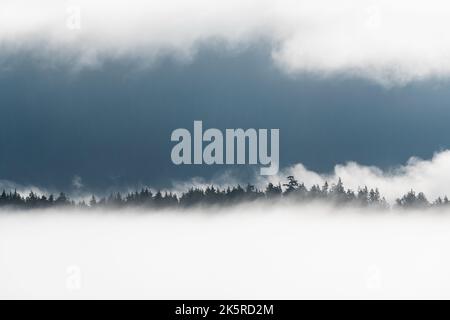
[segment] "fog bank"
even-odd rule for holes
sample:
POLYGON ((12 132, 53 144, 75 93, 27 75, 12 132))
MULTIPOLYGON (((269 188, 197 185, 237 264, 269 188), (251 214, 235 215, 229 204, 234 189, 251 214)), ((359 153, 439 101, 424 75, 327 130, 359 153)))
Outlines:
POLYGON ((330 206, 315 204, 299 206, 278 205, 270 207, 251 204, 230 209, 151 212, 128 210, 116 212, 39 211, 23 212, 1 212, 0 217, 0 298, 90 298, 253 299, 336 298, 450 298, 450 257, 447 247, 450 237, 450 216, 439 211, 413 212, 390 211, 380 212, 347 208, 336 209, 330 206))

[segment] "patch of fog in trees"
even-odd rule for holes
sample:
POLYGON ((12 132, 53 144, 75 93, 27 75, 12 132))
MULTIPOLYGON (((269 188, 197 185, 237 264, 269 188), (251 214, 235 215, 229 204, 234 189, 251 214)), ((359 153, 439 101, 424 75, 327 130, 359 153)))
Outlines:
POLYGON ((269 203, 278 202, 305 204, 319 202, 340 206, 347 206, 365 208, 387 209, 392 208, 415 209, 443 208, 450 207, 450 202, 446 196, 430 202, 422 191, 417 193, 412 189, 400 198, 397 198, 394 204, 390 205, 382 195, 377 188, 359 187, 356 192, 349 188, 345 188, 341 179, 330 185, 325 181, 323 185, 314 184, 309 188, 292 176, 288 176, 286 183, 276 185, 269 181, 263 189, 257 189, 254 185, 248 184, 244 187, 238 185, 219 188, 209 185, 205 187, 192 186, 187 190, 179 194, 171 192, 153 191, 147 187, 140 190, 123 194, 119 192, 111 194, 107 197, 103 197, 98 200, 93 194, 89 201, 83 200, 74 201, 62 192, 56 198, 53 194, 47 195, 40 195, 32 191, 27 195, 23 195, 15 190, 7 193, 4 189, 0 196, 0 209, 32 209, 61 208, 84 209, 82 210, 136 208, 149 210, 160 209, 182 209, 200 207, 213 207, 222 206, 229 207, 249 203, 262 202, 269 203))
POLYGON ((350 162, 336 166, 333 172, 326 174, 310 171, 301 164, 286 168, 277 175, 263 178, 258 175, 248 183, 228 172, 218 176, 210 181, 197 177, 186 181, 173 181, 171 189, 159 190, 144 186, 133 190, 129 188, 117 190, 112 189, 92 195, 79 176, 75 176, 72 182, 75 188, 70 195, 48 190, 34 186, 22 186, 10 181, 0 180, 0 209, 10 208, 29 209, 56 207, 69 207, 83 209, 110 209, 130 207, 136 207, 148 209, 177 208, 191 208, 199 206, 213 206, 224 205, 229 207, 256 201, 281 202, 294 202, 302 204, 318 201, 345 206, 407 208, 445 208, 450 204, 446 195, 450 195, 450 149, 435 153, 431 159, 425 160, 414 157, 410 158, 406 164, 383 170, 377 167, 360 165, 354 162, 350 162))
POLYGON ((227 298, 234 299, 319 298, 450 298, 450 257, 447 244, 450 240, 450 215, 443 214, 445 208, 424 210, 380 210, 374 207, 363 209, 346 206, 336 206, 329 203, 289 204, 285 202, 255 202, 229 207, 151 210, 123 208, 118 211, 98 209, 88 211, 75 208, 59 208, 12 212, 7 210, 0 213, 0 298, 156 298, 203 299, 227 298))

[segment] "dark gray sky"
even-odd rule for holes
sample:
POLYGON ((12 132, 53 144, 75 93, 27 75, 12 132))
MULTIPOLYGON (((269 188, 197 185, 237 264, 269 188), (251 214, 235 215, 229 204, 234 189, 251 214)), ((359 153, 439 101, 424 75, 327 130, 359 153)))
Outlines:
MULTIPOLYGON (((130 186, 144 184, 155 186, 169 186, 174 179, 182 180, 195 176, 210 177, 227 168, 222 166, 174 166, 170 159, 170 134, 174 129, 182 127, 191 129, 194 120, 203 120, 204 127, 229 128, 280 128, 280 158, 282 167, 301 162, 308 168, 320 172, 329 172, 335 164, 351 161, 385 168, 403 163, 411 156, 428 158, 436 151, 450 147, 450 83, 436 81, 418 82, 387 88, 372 82, 345 76, 324 78, 300 73, 295 76, 286 75, 274 66, 269 50, 263 47, 254 47, 238 53, 224 53, 219 49, 202 48, 192 62, 182 63, 168 59, 160 60, 150 68, 142 69, 134 61, 118 60, 107 62, 100 68, 73 73, 68 67, 42 67, 39 62, 25 55, 10 57, 0 75, 0 178, 23 184, 31 184, 60 189, 69 189, 75 175, 80 176, 87 189, 98 190, 111 186, 130 186)), ((256 168, 244 167, 240 173, 247 174, 256 168)))

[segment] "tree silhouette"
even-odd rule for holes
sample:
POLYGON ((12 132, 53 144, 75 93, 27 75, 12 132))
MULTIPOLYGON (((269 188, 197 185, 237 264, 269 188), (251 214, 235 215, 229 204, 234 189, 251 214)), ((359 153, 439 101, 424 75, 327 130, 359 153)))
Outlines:
MULTIPOLYGON (((55 207, 59 206, 84 208, 120 208, 124 207, 161 208, 226 205, 234 205, 245 202, 281 200, 289 198, 302 203, 314 201, 325 201, 340 205, 353 205, 361 207, 368 207, 389 208, 388 204, 377 188, 359 187, 356 193, 352 190, 344 187, 343 181, 339 178, 337 182, 331 186, 326 181, 323 186, 313 185, 309 190, 304 183, 298 181, 294 176, 288 176, 286 183, 274 185, 271 181, 261 191, 255 185, 249 184, 244 188, 240 185, 230 186, 222 189, 212 185, 202 188, 194 186, 178 195, 172 192, 157 190, 153 193, 148 187, 123 195, 119 192, 112 193, 107 197, 98 198, 94 195, 87 199, 82 199, 77 202, 71 199, 62 191, 55 200, 53 195, 38 194, 31 190, 26 196, 22 196, 17 190, 7 192, 3 190, 0 195, 0 207, 17 207, 27 209, 55 207)), ((424 209, 432 207, 443 207, 448 206, 450 202, 447 196, 441 197, 430 203, 423 192, 417 193, 412 189, 404 195, 396 200, 396 206, 404 209, 413 208, 424 209)))

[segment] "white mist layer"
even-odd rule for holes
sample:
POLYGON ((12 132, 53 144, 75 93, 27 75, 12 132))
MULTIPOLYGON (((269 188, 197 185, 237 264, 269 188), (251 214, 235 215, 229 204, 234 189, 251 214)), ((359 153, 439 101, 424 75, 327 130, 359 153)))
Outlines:
POLYGON ((52 0, 42 0, 36 3, 26 0, 2 0, 0 4, 0 43, 3 54, 26 50, 32 52, 51 63, 58 59, 81 66, 97 66, 107 59, 127 57, 140 57, 143 64, 160 56, 169 55, 182 59, 192 59, 201 44, 222 42, 231 52, 263 40, 272 44, 273 61, 288 73, 311 72, 324 75, 345 73, 354 74, 390 84, 436 77, 447 77, 450 73, 450 40, 443 35, 450 27, 450 6, 447 1, 439 0, 400 0, 396 1, 348 0, 341 1, 323 0, 310 1, 296 0, 257 1, 253 0, 186 0, 129 0, 125 1, 87 0, 66 1, 52 0))
POLYGON ((60 212, 56 211, 23 213, 13 212, 0 214, 0 298, 140 298, 195 299, 268 299, 322 298, 450 298, 450 256, 447 245, 450 240, 450 216, 441 211, 413 212, 383 212, 340 209, 318 204, 306 206, 262 206, 253 204, 230 209, 204 211, 144 213, 130 210, 118 212, 60 212))
POLYGON ((374 166, 367 166, 361 165, 355 162, 351 162, 341 165, 336 166, 331 174, 321 174, 308 170, 301 164, 296 165, 284 171, 282 175, 271 180, 278 181, 285 179, 285 175, 293 175, 299 180, 310 186, 314 184, 322 185, 325 181, 336 183, 339 178, 341 178, 346 187, 357 191, 358 187, 378 188, 380 192, 391 204, 394 203, 396 198, 400 198, 410 190, 412 189, 418 192, 424 192, 431 202, 438 197, 450 196, 450 154, 450 150, 446 150, 434 154, 432 158, 428 160, 420 159, 416 157, 411 157, 405 165, 398 166, 389 170, 383 170, 374 166))
MULTIPOLYGON (((431 159, 422 159, 415 157, 411 157, 406 164, 397 166, 387 170, 383 170, 375 166, 367 166, 352 162, 336 165, 333 171, 328 174, 313 171, 308 169, 301 163, 282 169, 277 175, 267 177, 256 175, 253 181, 243 180, 239 178, 230 170, 209 180, 198 177, 185 181, 174 181, 172 187, 162 191, 173 192, 179 195, 193 187, 205 188, 212 185, 224 189, 230 186, 235 186, 239 184, 243 186, 250 182, 263 191, 269 182, 282 184, 286 182, 286 177, 292 175, 300 182, 305 184, 309 188, 317 183, 321 187, 326 181, 331 185, 341 178, 345 187, 357 191, 359 187, 378 188, 381 194, 391 204, 395 204, 395 199, 400 198, 412 189, 417 192, 423 192, 431 203, 439 197, 450 196, 450 149, 435 153, 431 159)), ((23 185, 10 181, 0 179, 0 190, 12 191, 15 189, 25 197, 31 190, 39 195, 52 193, 58 195, 58 190, 49 190, 44 187, 40 187, 28 185, 23 185)), ((68 196, 77 201, 83 200, 88 203, 92 195, 83 185, 81 177, 75 176, 72 181, 73 191, 68 196)), ((140 185, 122 190, 116 190, 124 193, 133 192, 145 186, 140 185)), ((157 193, 156 189, 149 185, 148 187, 157 193)))
MULTIPOLYGON (((402 197, 412 189, 417 192, 423 192, 431 203, 439 197, 450 196, 450 150, 445 150, 435 153, 431 159, 422 159, 415 157, 411 157, 406 164, 397 166, 390 169, 384 170, 375 166, 365 166, 352 161, 344 164, 336 165, 331 173, 326 174, 310 170, 300 163, 283 169, 276 175, 267 177, 256 175, 252 183, 263 191, 269 182, 282 184, 287 182, 287 176, 292 176, 309 188, 314 185, 322 186, 326 182, 330 184, 336 183, 341 177, 345 188, 349 188, 356 192, 359 187, 378 188, 382 196, 391 204, 395 204, 395 200, 402 197)), ((175 181, 173 191, 179 194, 194 186, 205 188, 212 185, 222 188, 239 184, 246 185, 249 181, 242 180, 229 171, 210 180, 195 178, 185 182, 175 181)))
MULTIPOLYGON (((283 169, 277 176, 264 177, 257 175, 251 183, 263 190, 269 182, 282 184, 286 182, 286 177, 292 175, 300 182, 305 184, 309 188, 317 183, 321 187, 326 181, 330 184, 336 183, 340 177, 345 187, 357 191, 359 187, 378 188, 381 194, 391 204, 395 204, 395 199, 400 198, 412 189, 418 192, 423 192, 431 202, 440 197, 450 196, 450 150, 444 150, 434 154, 431 159, 420 159, 412 156, 405 165, 401 165, 388 170, 383 170, 375 166, 366 166, 353 162, 336 165, 333 171, 329 175, 309 170, 302 163, 283 169)), ((180 194, 193 187, 205 188, 212 185, 225 189, 229 186, 245 185, 250 181, 244 181, 233 175, 232 170, 211 179, 194 178, 187 181, 175 181, 172 188, 165 190, 180 194)), ((52 193, 57 194, 56 190, 50 191, 43 187, 24 185, 5 180, 0 180, 0 190, 10 191, 15 189, 25 197, 31 190, 39 195, 52 193)), ((90 191, 84 188, 81 177, 75 176, 72 182, 74 189, 70 196, 76 200, 84 200, 88 203, 91 196, 90 191)), ((135 192, 132 188, 121 192, 135 192)), ((157 191, 150 186, 151 190, 157 191)))

